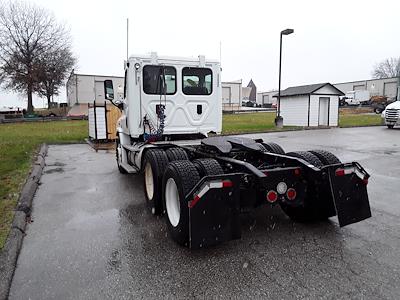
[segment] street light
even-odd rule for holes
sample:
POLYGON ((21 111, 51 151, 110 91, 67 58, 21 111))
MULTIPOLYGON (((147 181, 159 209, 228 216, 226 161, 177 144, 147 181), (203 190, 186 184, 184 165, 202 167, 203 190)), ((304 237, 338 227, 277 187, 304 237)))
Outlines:
POLYGON ((280 32, 280 48, 279 67, 279 80, 278 95, 277 114, 276 118, 275 119, 275 125, 280 128, 284 127, 283 126, 283 119, 280 115, 280 104, 281 84, 281 71, 282 51, 282 36, 291 34, 295 31, 292 29, 286 29, 280 32))

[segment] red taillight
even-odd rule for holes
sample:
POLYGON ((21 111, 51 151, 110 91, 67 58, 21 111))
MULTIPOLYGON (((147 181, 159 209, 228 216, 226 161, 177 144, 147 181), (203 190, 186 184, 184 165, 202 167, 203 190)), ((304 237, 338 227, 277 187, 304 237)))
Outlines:
POLYGON ((278 197, 277 192, 276 192, 272 190, 268 192, 267 195, 267 201, 271 203, 273 203, 277 201, 278 197))
POLYGON ((345 170, 343 169, 338 169, 335 171, 335 175, 338 176, 344 176, 345 174, 345 170))
POLYGON ((367 185, 368 185, 368 178, 364 178, 363 181, 364 184, 367 185))
POLYGON ((296 190, 292 188, 290 188, 288 189, 286 194, 288 199, 290 200, 294 200, 296 198, 297 194, 296 190))
POLYGON ((222 187, 225 188, 231 187, 233 186, 233 182, 229 180, 226 180, 222 182, 222 187))
POLYGON ((302 169, 298 168, 294 170, 294 174, 297 176, 299 176, 301 174, 301 170, 302 169))

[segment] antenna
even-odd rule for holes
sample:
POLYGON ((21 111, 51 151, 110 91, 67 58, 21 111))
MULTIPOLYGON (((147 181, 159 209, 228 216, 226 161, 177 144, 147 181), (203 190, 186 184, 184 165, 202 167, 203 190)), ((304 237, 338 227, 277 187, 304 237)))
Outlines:
POLYGON ((129 18, 127 18, 126 23, 127 28, 126 29, 126 56, 128 62, 129 56, 129 18))
POLYGON ((220 48, 219 50, 220 54, 219 52, 220 60, 219 58, 221 68, 222 66, 222 41, 220 41, 220 43, 219 47, 220 45, 219 49, 220 48))

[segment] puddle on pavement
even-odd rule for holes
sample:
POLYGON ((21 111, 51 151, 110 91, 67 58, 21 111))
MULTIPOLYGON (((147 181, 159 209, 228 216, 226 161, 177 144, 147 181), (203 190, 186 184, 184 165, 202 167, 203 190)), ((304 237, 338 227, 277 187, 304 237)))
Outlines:
POLYGON ((61 167, 66 165, 66 164, 59 162, 55 162, 51 164, 47 164, 46 162, 46 166, 54 166, 61 167))
POLYGON ((43 172, 46 174, 61 173, 65 172, 64 171, 64 169, 62 168, 52 168, 54 169, 50 169, 43 172))

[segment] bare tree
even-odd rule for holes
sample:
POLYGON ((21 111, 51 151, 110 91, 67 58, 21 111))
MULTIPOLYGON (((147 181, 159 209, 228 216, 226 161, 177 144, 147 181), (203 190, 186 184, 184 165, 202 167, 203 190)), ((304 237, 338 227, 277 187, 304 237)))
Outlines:
POLYGON ((399 76, 400 72, 400 58, 388 58, 375 65, 374 69, 372 73, 373 78, 386 78, 395 77, 399 76))
POLYGON ((50 104, 52 96, 59 94, 59 88, 62 86, 65 79, 72 69, 76 61, 71 52, 69 45, 64 48, 62 48, 55 51, 47 52, 40 57, 40 63, 38 69, 38 82, 34 88, 35 92, 41 97, 47 97, 48 108, 50 108, 50 104))
POLYGON ((39 81, 40 73, 42 71, 41 64, 46 53, 56 52, 67 47, 64 45, 70 45, 70 36, 64 25, 56 22, 55 18, 49 11, 30 3, 14 0, 0 5, 0 73, 3 80, 3 86, 7 89, 13 90, 22 93, 26 93, 28 102, 28 113, 33 113, 32 95, 39 81))

